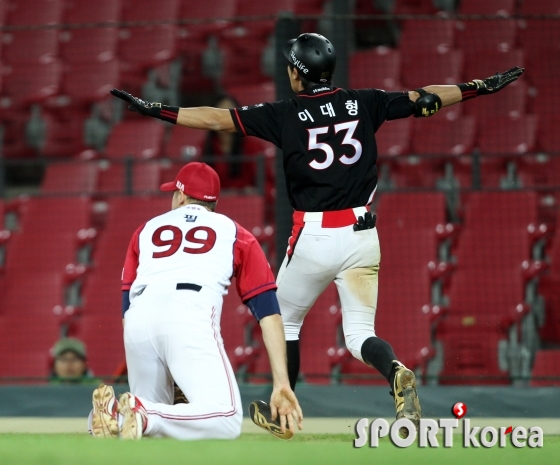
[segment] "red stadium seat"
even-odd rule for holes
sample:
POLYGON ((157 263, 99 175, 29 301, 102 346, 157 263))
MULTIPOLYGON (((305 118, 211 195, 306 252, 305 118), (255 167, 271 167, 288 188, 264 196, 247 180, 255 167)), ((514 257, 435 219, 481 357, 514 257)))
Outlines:
POLYGON ((412 147, 411 151, 416 154, 462 155, 471 152, 475 138, 476 126, 476 121, 474 117, 466 116, 456 120, 449 120, 441 118, 439 117, 416 121, 413 127, 412 147))
POLYGON ((409 153, 412 124, 410 119, 399 119, 397 120, 385 122, 380 128, 376 134, 376 139, 379 155, 392 156, 401 155, 405 155, 409 153))
MULTIPOLYGON (((454 21, 450 20, 436 20, 408 20, 404 22, 399 48, 408 53, 415 54, 418 52, 446 53, 451 51, 454 46, 454 21)), ((427 63, 420 60, 414 63, 423 63, 422 67, 428 67, 427 63)), ((403 69, 412 69, 406 67, 403 69)))
POLYGON ((113 27, 104 27, 93 29, 73 29, 62 31, 59 37, 61 58, 67 63, 75 63, 94 64, 91 62, 106 62, 115 59, 117 55, 118 37, 118 29, 113 27))
POLYGON ((53 193, 92 194, 96 191, 98 170, 95 162, 81 162, 71 163, 54 163, 48 164, 41 185, 42 192, 47 193, 53 193))
POLYGON ((560 146, 560 138, 557 134, 558 124, 560 124, 560 118, 552 118, 549 130, 557 132, 542 132, 540 143, 541 150, 545 147, 554 148, 554 150, 550 150, 551 154, 540 153, 535 155, 526 155, 517 161, 517 175, 524 187, 554 188, 556 186, 560 185, 560 157, 554 155, 560 146), (545 136, 548 143, 554 137, 555 146, 549 145, 543 145, 545 136), (557 124, 553 127, 553 123, 557 124))
MULTIPOLYGON (((552 240, 552 244, 547 254, 550 261, 550 269, 549 273, 542 276, 539 282, 539 294, 543 296, 545 300, 545 319, 540 331, 542 342, 556 344, 560 343, 560 229, 556 228, 552 240)), ((554 163, 549 167, 549 171, 554 172, 557 183, 559 176, 560 160, 559 156, 552 159, 554 163)))
POLYGON ((538 350, 535 356, 532 373, 532 377, 530 385, 534 387, 556 386, 560 386, 560 365, 558 362, 560 359, 560 350, 538 350))
POLYGON ((409 14, 413 15, 430 14, 434 14, 438 11, 434 4, 433 0, 395 0, 395 4, 393 12, 395 14, 409 14))
POLYGON ((541 0, 537 2, 526 0, 521 3, 519 10, 520 15, 556 15, 560 14, 560 0, 541 0))
POLYGON ((164 127, 159 121, 151 120, 134 120, 121 122, 114 126, 107 143, 105 154, 106 158, 123 158, 130 154, 133 158, 147 159, 154 158, 160 156, 163 141, 164 127))
POLYGON ((191 24, 180 25, 178 32, 179 40, 178 47, 181 52, 185 48, 190 49, 190 42, 205 42, 208 35, 218 33, 222 30, 230 25, 230 20, 235 16, 236 0, 209 0, 198 2, 194 2, 190 0, 180 0, 179 18, 185 20, 199 20, 191 24))
POLYGON ((463 111, 467 114, 477 116, 477 120, 480 126, 483 122, 484 118, 500 117, 521 118, 525 115, 526 111, 527 93, 527 86, 523 80, 518 80, 509 85, 500 92, 500 99, 485 99, 483 103, 478 99, 473 99, 461 104, 464 106, 463 111))
POLYGON ((542 87, 552 87, 558 84, 559 81, 558 74, 554 72, 553 67, 549 65, 552 63, 558 63, 560 59, 560 48, 543 48, 545 47, 527 53, 527 77, 531 83, 540 89, 542 87))
POLYGON ((459 12, 462 14, 471 14, 492 15, 509 16, 513 14, 515 9, 515 0, 462 0, 460 6, 459 12))
POLYGON ((475 50, 465 54, 465 61, 464 76, 465 80, 482 79, 493 75, 498 71, 504 71, 516 66, 525 67, 525 54, 522 50, 516 49, 505 52, 494 50, 475 50))
POLYGON ((52 62, 56 59, 58 52, 58 31, 54 30, 30 30, 22 31, 4 32, 2 36, 3 49, 2 53, 4 61, 11 64, 27 63, 38 64, 47 64, 52 62))
POLYGON ((527 53, 528 55, 537 52, 541 48, 545 48, 560 49, 560 36, 558 33, 557 20, 543 19, 531 19, 529 20, 520 20, 518 24, 518 33, 521 44, 527 53))
POLYGON ((50 350, 60 335, 59 319, 53 314, 53 308, 63 302, 63 280, 61 275, 56 273, 42 273, 32 271, 32 262, 28 264, 27 270, 6 275, 0 301, 0 378, 44 378, 49 375, 48 368, 51 357, 50 350))
POLYGON ((66 265, 76 261, 75 253, 79 243, 77 235, 80 230, 89 228, 91 224, 91 207, 89 199, 83 197, 61 198, 33 198, 22 205, 19 220, 19 231, 13 234, 10 240, 10 248, 6 263, 6 272, 26 273, 32 271, 33 273, 48 272, 58 273, 62 276, 65 271, 66 265))
POLYGON ((225 195, 220 197, 218 204, 216 209, 217 213, 222 213, 238 223, 258 238, 263 233, 264 223, 264 197, 255 195, 241 196, 243 195, 227 196, 225 195))
POLYGON ((254 321, 252 315, 247 313, 248 309, 241 301, 237 293, 235 286, 235 282, 232 278, 232 283, 228 290, 228 294, 224 296, 220 325, 225 349, 235 371, 243 364, 250 361, 245 358, 247 348, 252 344, 247 337, 248 332, 247 323, 254 321))
POLYGON ((491 316, 478 315, 476 316, 450 316, 438 325, 436 331, 437 340, 441 343, 441 349, 443 353, 443 368, 439 375, 439 384, 448 385, 475 385, 482 384, 501 385, 510 383, 510 379, 506 370, 500 365, 500 344, 504 344, 507 339, 507 335, 494 320, 491 316))
POLYGON ((9 4, 7 11, 5 22, 6 25, 53 25, 61 23, 64 0, 35 0, 31 9, 29 2, 24 0, 12 0, 9 4))
POLYGON ((273 82, 266 82, 261 84, 242 86, 235 86, 227 89, 227 93, 233 97, 238 101, 240 106, 252 105, 264 102, 272 102, 276 101, 276 89, 273 82))
POLYGON ((457 268, 450 281, 449 289, 450 313, 463 316, 477 316, 489 314, 505 321, 513 318, 519 310, 518 305, 524 302, 525 298, 524 278, 522 272, 522 262, 531 258, 532 241, 527 231, 528 224, 538 223, 537 208, 537 198, 535 192, 472 192, 465 207, 464 227, 454 254, 457 260, 457 268))
MULTIPOLYGON (((392 345, 399 360, 412 369, 424 367, 426 361, 434 354, 431 342, 431 285, 427 264, 437 258, 437 248, 436 225, 446 222, 445 197, 440 193, 398 193, 381 195, 376 210, 383 259, 379 271, 379 292, 377 309, 375 319, 375 331, 378 336, 388 341, 392 345)), ((375 383, 386 384, 376 371, 356 360, 351 360, 344 364, 342 374, 378 375, 378 381, 369 381, 375 383)))
MULTIPOLYGON (((205 131, 185 127, 173 126, 171 130, 171 135, 165 149, 165 156, 166 156, 175 160, 184 160, 183 164, 191 160, 197 159, 202 156, 207 135, 205 131)), ((176 175, 175 171, 172 176, 176 175)))
POLYGON ((512 19, 505 19, 501 20, 468 20, 456 22, 456 43, 458 47, 464 50, 468 53, 475 53, 479 51, 495 51, 506 52, 511 50, 515 47, 516 41, 516 22, 512 19))
POLYGON ((75 107, 89 104, 106 99, 111 89, 119 87, 119 64, 117 60, 103 62, 75 63, 70 65, 66 64, 62 79, 60 96, 57 100, 58 106, 68 106, 75 107))
POLYGON ((86 23, 106 23, 119 21, 121 14, 121 0, 97 0, 93 2, 89 2, 81 0, 66 0, 64 6, 64 10, 63 14, 65 23, 75 24, 86 23))
POLYGON ((401 68, 401 75, 405 86, 411 89, 432 84, 439 84, 443 85, 455 84, 462 81, 461 77, 463 68, 463 52, 459 50, 453 50, 443 53, 424 51, 416 49, 402 49, 402 54, 403 60, 401 68), (415 69, 415 73, 407 73, 408 69, 415 69), (417 65, 422 62, 422 66, 417 65))
MULTIPOLYGON (((121 28, 120 32, 119 57, 122 61, 123 81, 133 89, 141 86, 145 79, 144 74, 146 70, 168 62, 176 56, 176 44, 177 26, 172 23, 153 26, 145 26, 121 28)), ((165 0, 159 1, 156 9, 151 0, 123 0, 122 20, 128 22, 155 21, 162 21, 173 22, 178 18, 179 0, 165 0)))
MULTIPOLYGON (((254 16, 267 17, 265 16, 275 17, 281 12, 292 12, 294 9, 295 0, 273 0, 266 2, 255 2, 251 0, 237 0, 237 4, 235 16, 240 17, 249 17, 254 16)), ((274 29, 275 20, 271 18, 266 20, 246 21, 234 25, 233 37, 238 37, 242 39, 253 37, 262 38, 272 33, 274 29)))
POLYGON ((122 321, 120 308, 121 294, 120 284, 122 269, 127 248, 134 231, 151 218, 170 210, 171 200, 167 197, 116 197, 109 200, 109 208, 105 228, 99 239, 93 256, 94 266, 93 273, 84 286, 83 299, 83 310, 76 336, 82 339, 88 347, 90 366, 96 375, 112 375, 124 358, 124 349, 122 335, 122 321))
POLYGON ((377 47, 373 49, 355 52, 351 57, 350 68, 352 71, 349 75, 350 88, 377 88, 387 90, 401 90, 400 79, 401 60, 399 51, 386 47, 377 47))
POLYGON ((558 130, 560 123, 560 118, 558 114, 553 114, 546 117, 542 116, 539 120, 539 131, 540 137, 538 137, 539 148, 544 151, 549 153, 560 152, 560 134, 558 130))
POLYGON ((478 142, 478 146, 482 154, 489 154, 510 155, 527 153, 532 151, 535 145, 537 131, 537 118, 533 115, 526 115, 519 118, 499 117, 489 117, 479 123, 479 129, 480 133, 478 142))
POLYGON ((3 68, 5 73, 2 92, 2 97, 0 101, 0 106, 4 109, 14 109, 26 107, 31 104, 41 102, 52 96, 57 94, 59 87, 61 72, 61 67, 59 61, 54 61, 49 63, 21 64, 3 68))
POLYGON ((243 44, 245 43, 238 44, 233 41, 228 41, 226 46, 222 47, 223 57, 223 67, 220 82, 224 88, 236 87, 244 85, 254 85, 271 81, 269 77, 265 76, 261 68, 261 56, 264 48, 263 44, 257 43, 243 44))
POLYGON ((340 308, 337 289, 332 282, 318 298, 306 315, 300 334, 300 374, 307 383, 329 384, 332 366, 332 362, 329 350, 337 347, 337 337, 338 329, 341 323, 340 308))
MULTIPOLYGON (((162 168, 159 161, 136 161, 132 167, 132 190, 135 194, 159 192, 162 168)), ((102 160, 100 164, 97 188, 98 192, 103 194, 116 193, 126 193, 126 170, 125 166, 122 162, 102 160)))

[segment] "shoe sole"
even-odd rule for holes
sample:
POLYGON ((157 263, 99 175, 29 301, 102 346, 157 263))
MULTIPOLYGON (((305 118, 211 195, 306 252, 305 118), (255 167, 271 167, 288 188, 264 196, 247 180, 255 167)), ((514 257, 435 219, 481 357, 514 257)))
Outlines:
POLYGON ((127 393, 121 395, 119 402, 119 413, 122 417, 122 422, 119 434, 119 438, 126 440, 139 440, 142 436, 142 417, 140 413, 134 410, 135 406, 135 398, 131 395, 127 393))
MULTIPOLYGON (((404 404, 400 418, 405 418, 410 419, 418 431, 419 423, 421 416, 421 409, 416 389, 416 379, 414 373, 410 370, 406 369, 401 376, 401 385, 403 386, 404 404)), ((400 435, 404 438, 408 437, 408 431, 405 427, 399 430, 400 435)))
POLYGON ((115 403, 116 401, 113 388, 102 384, 93 391, 92 402, 93 406, 92 421, 92 435, 97 438, 104 437, 108 437, 117 438, 119 433, 118 422, 117 417, 112 416, 109 409, 109 404, 113 398, 115 403))
POLYGON ((264 410, 261 405, 257 402, 252 402, 249 407, 249 411, 250 417, 255 425, 267 431, 275 437, 282 440, 289 440, 293 437, 293 433, 288 429, 286 427, 286 432, 282 434, 281 427, 277 424, 272 422, 266 417, 270 416, 269 406, 266 406, 266 412, 262 414, 261 409, 264 410))

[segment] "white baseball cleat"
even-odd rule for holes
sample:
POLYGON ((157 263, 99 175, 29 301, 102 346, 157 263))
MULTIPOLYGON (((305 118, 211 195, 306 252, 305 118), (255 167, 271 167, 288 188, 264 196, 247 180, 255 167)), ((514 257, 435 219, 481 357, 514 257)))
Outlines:
POLYGON ((118 403, 113 390, 112 386, 107 386, 102 383, 93 391, 92 402, 93 406, 92 419, 92 435, 97 438, 102 437, 118 437, 119 432, 117 411, 118 403))
POLYGON ((147 424, 147 414, 144 407, 138 398, 129 392, 120 395, 118 411, 121 416, 121 422, 119 426, 119 435, 121 439, 129 439, 140 440, 147 424))

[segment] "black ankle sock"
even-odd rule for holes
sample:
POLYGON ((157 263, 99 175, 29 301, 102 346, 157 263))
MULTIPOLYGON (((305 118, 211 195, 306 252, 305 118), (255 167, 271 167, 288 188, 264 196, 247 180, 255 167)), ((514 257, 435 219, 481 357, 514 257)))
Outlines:
POLYGON ((395 372, 395 367, 393 363, 397 358, 390 344, 384 340, 377 337, 369 337, 363 344, 361 350, 361 354, 364 361, 379 371, 390 383, 392 388, 395 372))
POLYGON ((295 390, 295 388, 299 373, 300 363, 299 340, 292 341, 286 341, 287 357, 287 363, 288 373, 290 385, 292 390, 295 390))

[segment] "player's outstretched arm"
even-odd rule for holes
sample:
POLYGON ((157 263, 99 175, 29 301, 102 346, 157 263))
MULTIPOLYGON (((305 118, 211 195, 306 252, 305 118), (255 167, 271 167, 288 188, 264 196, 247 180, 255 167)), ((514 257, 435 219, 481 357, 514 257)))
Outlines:
POLYGON ((280 425, 284 433, 287 425, 290 431, 294 432, 294 419, 297 424, 299 429, 302 429, 303 414, 296 397, 290 386, 287 370, 286 353, 286 346, 284 334, 284 329, 281 316, 276 314, 261 318, 260 324, 264 342, 268 353, 273 377, 273 391, 271 395, 270 406, 273 421, 280 415, 280 425))
POLYGON ((482 80, 476 79, 467 83, 455 85, 433 85, 429 86, 409 92, 409 97, 415 104, 415 117, 421 117, 432 116, 442 107, 448 106, 482 95, 492 94, 498 92, 511 83, 518 79, 524 73, 524 68, 516 67, 502 73, 496 73, 495 75, 482 80))
POLYGON ((126 102, 129 110, 137 112, 143 115, 160 119, 164 121, 197 129, 232 132, 236 131, 231 115, 228 109, 221 109, 209 107, 181 108, 154 102, 147 102, 124 91, 116 89, 113 89, 109 92, 114 96, 126 102))

